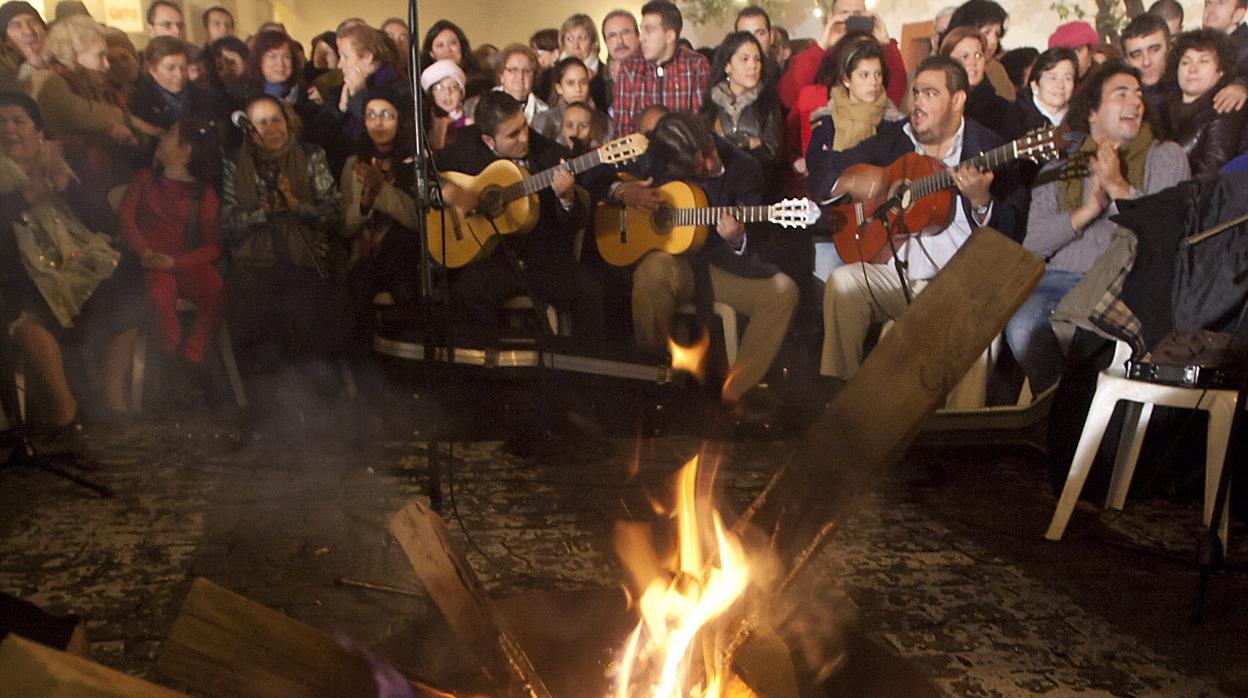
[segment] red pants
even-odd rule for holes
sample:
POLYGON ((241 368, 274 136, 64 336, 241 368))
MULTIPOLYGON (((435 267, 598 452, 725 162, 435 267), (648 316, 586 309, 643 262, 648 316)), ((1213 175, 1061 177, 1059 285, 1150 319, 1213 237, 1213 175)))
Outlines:
POLYGON ((222 316, 224 304, 224 287, 222 278, 215 267, 207 264, 169 272, 145 270, 144 274, 149 296, 155 309, 156 321, 163 347, 171 353, 176 352, 181 343, 183 357, 195 363, 202 363, 207 344, 215 332, 222 316), (181 324, 176 311, 177 298, 184 298, 195 304, 197 309, 195 319, 184 341, 181 336, 181 324))

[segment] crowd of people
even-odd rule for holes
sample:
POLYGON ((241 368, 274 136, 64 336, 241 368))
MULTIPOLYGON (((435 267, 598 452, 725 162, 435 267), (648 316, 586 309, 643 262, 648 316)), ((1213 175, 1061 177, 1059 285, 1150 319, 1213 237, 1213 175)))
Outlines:
MULTIPOLYGON (((1008 344, 1038 394, 1062 375, 1062 350, 1048 323, 1054 308, 1110 248, 1116 202, 1153 193, 1191 177, 1245 168, 1248 56, 1245 0, 1206 0, 1199 28, 1184 31, 1181 5, 1159 0, 1109 44, 1085 21, 1061 24, 1043 48, 1003 48, 1010 17, 994 0, 971 0, 935 13, 930 57, 908 68, 884 21, 860 0, 836 0, 815 40, 794 41, 758 7, 743 8, 719 46, 694 50, 674 2, 653 0, 635 15, 618 9, 597 20, 581 13, 505 47, 472 44, 455 22, 440 19, 424 33, 412 75, 408 27, 396 18, 374 27, 355 17, 303 44, 275 22, 239 39, 229 10, 216 6, 202 13, 203 47, 186 42, 186 18, 177 3, 155 0, 146 12, 146 47, 90 17, 80 2, 61 2, 51 23, 23 0, 0 4, 0 259, 0 291, 9 342, 48 388, 53 428, 73 431, 80 422, 79 402, 66 376, 62 344, 83 344, 97 366, 103 415, 126 417, 125 370, 142 322, 170 356, 197 372, 222 318, 249 372, 283 363, 368 350, 374 297, 385 291, 398 304, 415 302, 422 282, 413 165, 419 127, 439 169, 475 175, 500 158, 549 175, 535 226, 461 269, 442 270, 457 321, 496 336, 502 302, 523 293, 571 314, 571 334, 588 342, 622 338, 645 350, 664 352, 678 307, 693 302, 704 321, 718 302, 749 317, 723 396, 728 405, 751 401, 787 337, 821 338, 820 371, 832 390, 857 370, 872 325, 897 316, 979 226, 992 226, 1046 259, 1045 279, 1006 331, 1008 344), (588 229, 600 201, 655 212, 664 182, 694 182, 712 206, 758 205, 800 195, 821 203, 870 197, 879 181, 844 174, 853 164, 885 165, 916 151, 950 167, 959 199, 950 223, 897 241, 905 277, 885 258, 846 263, 828 246, 723 213, 700 251, 681 256, 652 250, 630 269, 612 268, 596 256, 588 229), (992 172, 962 162, 1044 125, 1076 133, 1069 157, 1044 166, 1021 164, 992 172), (574 175, 559 164, 634 132, 649 136, 647 152, 621 169, 599 167, 574 175), (178 301, 193 303, 195 320, 184 330, 178 301), (424 114, 413 114, 412 88, 423 91, 424 114)), ((440 187, 443 206, 477 211, 477 193, 448 181, 440 187)))

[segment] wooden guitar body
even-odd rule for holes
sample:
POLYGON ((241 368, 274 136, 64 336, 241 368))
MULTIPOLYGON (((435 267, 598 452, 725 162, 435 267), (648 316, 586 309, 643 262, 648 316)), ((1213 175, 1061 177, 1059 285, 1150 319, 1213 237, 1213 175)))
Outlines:
POLYGON ((853 175, 880 177, 884 183, 876 196, 864 201, 852 201, 834 206, 829 213, 833 242, 840 258, 847 263, 862 261, 877 263, 887 262, 892 256, 884 223, 876 220, 860 227, 862 221, 869 217, 895 193, 900 193, 902 212, 888 214, 889 227, 894 235, 903 232, 915 234, 944 227, 952 220, 957 199, 953 192, 944 190, 916 200, 910 200, 905 193, 909 183, 945 169, 940 160, 915 153, 907 153, 887 167, 881 168, 870 165, 855 165, 846 169, 841 178, 853 175))
POLYGON ((540 211, 539 195, 522 196, 505 205, 501 198, 502 189, 517 184, 529 174, 510 160, 500 159, 493 162, 475 177, 456 172, 441 172, 443 180, 456 184, 474 196, 475 204, 472 210, 466 212, 451 206, 441 210, 431 209, 427 215, 427 237, 429 253, 435 262, 447 268, 458 268, 488 256, 497 243, 499 235, 530 231, 537 223, 540 211))
POLYGON ((706 241, 708 225, 670 225, 670 210, 703 208, 707 206, 706 194, 698 187, 681 181, 674 181, 657 188, 663 202, 660 208, 652 214, 617 205, 600 203, 595 211, 594 228, 597 247, 602 258, 611 265, 623 267, 635 263, 651 250, 658 250, 677 255, 699 250, 706 241))

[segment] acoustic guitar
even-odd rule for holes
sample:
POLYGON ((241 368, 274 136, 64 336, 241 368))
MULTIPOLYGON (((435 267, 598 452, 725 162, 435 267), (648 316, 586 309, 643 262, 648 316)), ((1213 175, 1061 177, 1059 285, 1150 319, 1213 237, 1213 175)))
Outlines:
POLYGON ((594 228, 597 247, 602 258, 610 264, 621 267, 631 265, 653 249, 676 255, 697 251, 704 245, 710 225, 715 225, 723 214, 731 214, 741 223, 771 222, 787 228, 802 228, 812 225, 818 220, 820 212, 816 204, 808 199, 787 199, 772 205, 708 207, 705 194, 699 186, 675 180, 657 188, 662 204, 652 213, 613 204, 600 203, 595 212, 594 228))
MULTIPOLYGON (((859 262, 886 263, 893 257, 886 235, 919 234, 941 230, 953 219, 957 207, 956 185, 951 174, 938 159, 913 153, 907 153, 886 168, 862 164, 849 167, 841 174, 842 178, 855 175, 875 178, 882 182, 878 195, 863 201, 852 201, 831 207, 829 217, 833 242, 840 258, 847 263, 859 262), (874 212, 888 202, 892 202, 885 221, 872 218, 874 212)), ((1059 156, 1054 128, 1046 127, 1031 132, 1017 140, 963 161, 981 170, 994 170, 1021 157, 1040 162, 1059 156)))
POLYGON ((510 160, 497 159, 476 176, 455 172, 441 172, 442 179, 462 187, 475 202, 470 210, 464 211, 452 206, 430 210, 427 216, 427 248, 433 260, 446 268, 458 268, 488 256, 502 235, 527 232, 535 227, 540 211, 539 192, 551 186, 555 171, 565 169, 576 175, 601 164, 618 165, 638 158, 648 148, 648 140, 642 134, 633 134, 607 143, 596 149, 559 165, 532 175, 510 160))

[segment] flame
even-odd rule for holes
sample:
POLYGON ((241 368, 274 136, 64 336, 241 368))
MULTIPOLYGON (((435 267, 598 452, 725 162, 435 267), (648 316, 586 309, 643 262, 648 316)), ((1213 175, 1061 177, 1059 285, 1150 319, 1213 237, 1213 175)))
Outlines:
POLYGON ((632 588, 642 590, 636 602, 641 618, 622 649, 615 675, 614 698, 698 696, 705 698, 741 698, 754 695, 729 669, 731 658, 723 651, 728 641, 718 623, 742 596, 750 580, 750 569, 740 540, 724 526, 720 516, 711 506, 708 486, 713 477, 705 478, 707 492, 699 493, 698 457, 692 458, 677 474, 674 514, 677 543, 675 554, 666 560, 655 549, 649 524, 621 523, 616 526, 615 545, 632 581, 632 588))
POLYGON ((684 371, 691 374, 699 381, 703 380, 705 369, 704 362, 710 343, 709 333, 703 328, 697 340, 692 345, 684 346, 677 343, 669 337, 668 346, 671 357, 671 366, 674 371, 684 371))

